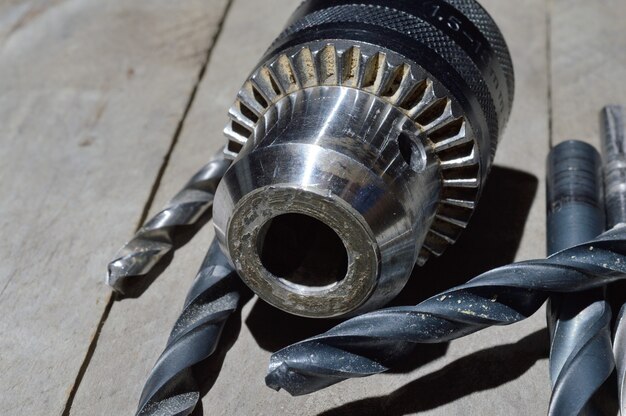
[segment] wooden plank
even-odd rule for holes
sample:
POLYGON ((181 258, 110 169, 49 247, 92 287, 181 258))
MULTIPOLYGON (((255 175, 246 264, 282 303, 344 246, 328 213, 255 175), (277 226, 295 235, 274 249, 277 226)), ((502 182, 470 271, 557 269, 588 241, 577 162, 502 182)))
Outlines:
POLYGON ((599 147, 599 111, 607 104, 626 104, 626 28, 623 23, 626 16, 626 3, 622 0, 601 0, 592 2, 581 0, 554 0, 552 7, 551 17, 552 81, 552 121, 553 129, 552 140, 554 144, 570 139, 585 140, 599 147))
MULTIPOLYGON (((114 305, 101 334, 97 348, 78 391, 71 414, 133 414, 146 377, 163 348, 172 325, 180 311, 186 294, 213 236, 212 224, 208 224, 190 243, 176 252, 169 267, 140 298, 118 302, 114 305), (119 383, 122 374, 124 382, 119 383)), ((150 211, 150 215, 157 213, 166 202, 209 157, 227 142, 221 131, 228 120, 226 115, 241 84, 265 49, 271 42, 292 11, 297 7, 299 0, 271 1, 235 0, 227 16, 222 33, 212 54, 210 63, 184 127, 150 211)))
POLYGON ((3 236, 0 245, 3 260, 0 264, 0 369, 0 414, 61 415, 111 293, 102 282, 107 261, 135 227, 204 62, 226 0, 172 2, 166 1, 85 0, 81 1, 5 1, 0 8, 0 188, 0 214, 3 236))
MULTIPOLYGON (((289 332, 312 333, 322 331, 322 323, 288 317, 252 300, 244 309, 239 338, 226 356, 215 383, 203 400, 206 415, 266 415, 285 414, 316 415, 335 408, 337 414, 389 414, 384 409, 392 403, 405 403, 401 414, 538 414, 545 413, 549 396, 546 359, 547 339, 541 330, 545 325, 543 313, 512 328, 494 328, 444 346, 419 349, 425 364, 417 369, 341 383, 317 394, 295 398, 269 390, 263 383, 270 351, 287 342, 289 332)), ((177 252, 170 266, 141 298, 115 304, 104 327, 96 350, 74 403, 73 414, 130 414, 134 411, 144 380, 165 344, 170 328, 181 309, 184 297, 213 235, 210 224, 186 246, 177 252)), ((521 201, 506 188, 519 189, 516 184, 508 185, 507 180, 524 179, 540 189, 526 193, 522 204, 533 204, 526 225, 504 224, 504 234, 517 227, 524 231, 517 255, 518 259, 544 256, 545 251, 544 192, 542 183, 545 157, 548 151, 547 56, 546 6, 544 0, 524 0, 516 4, 514 14, 506 1, 490 0, 483 2, 503 29, 516 63, 517 93, 514 111, 497 157, 498 165, 523 170, 522 174, 500 169, 496 199, 512 210, 521 201)), ((234 0, 200 89, 151 210, 155 213, 223 141, 220 131, 227 120, 225 115, 241 83, 300 0, 234 0)), ((431 278, 439 267, 454 259, 464 264, 463 252, 458 250, 431 267, 431 278)), ((483 237, 478 231, 460 247, 470 246, 483 237)), ((486 252, 485 257, 498 255, 486 252)))

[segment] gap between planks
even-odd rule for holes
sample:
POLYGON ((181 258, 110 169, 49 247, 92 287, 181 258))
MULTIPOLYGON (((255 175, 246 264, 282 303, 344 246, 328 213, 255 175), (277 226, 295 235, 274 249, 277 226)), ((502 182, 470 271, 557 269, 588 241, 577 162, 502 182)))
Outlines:
POLYGON ((546 0, 546 54, 547 62, 546 60, 547 68, 547 108, 548 112, 547 116, 548 126, 548 140, 549 148, 552 149, 554 145, 553 130, 553 117, 552 84, 552 38, 551 40, 552 32, 552 20, 551 18, 553 10, 553 0, 546 0))
MULTIPOLYGON (((177 144, 184 127, 185 122, 190 111, 194 103, 200 85, 205 75, 206 71, 211 59, 212 53, 220 37, 225 22, 234 0, 228 0, 226 6, 218 24, 216 32, 210 40, 204 60, 201 65, 195 82, 191 91, 185 107, 172 138, 170 146, 164 157, 160 168, 156 176, 149 195, 139 219, 135 232, 143 225, 146 220, 151 208, 172 154, 177 144)), ((92 358, 95 352, 101 332, 112 309, 117 297, 115 292, 111 292, 96 330, 70 391, 61 416, 70 416, 70 411, 78 390, 92 358)))

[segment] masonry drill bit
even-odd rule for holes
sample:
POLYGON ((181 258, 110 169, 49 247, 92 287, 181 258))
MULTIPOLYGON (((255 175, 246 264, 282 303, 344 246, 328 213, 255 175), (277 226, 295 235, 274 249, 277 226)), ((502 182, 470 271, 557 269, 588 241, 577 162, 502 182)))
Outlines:
MULTIPOLYGON (((613 371, 613 360, 610 323, 611 319, 611 309, 605 298, 604 287, 585 292, 551 296, 547 309, 548 325, 551 333, 550 374, 553 389, 550 404, 550 415, 580 415, 584 409, 591 410, 593 405, 588 401, 613 371), (605 365, 596 365, 599 360, 605 361, 605 365)), ((566 141, 553 148, 548 158, 547 191, 547 219, 548 253, 552 254, 578 244, 591 240, 601 233, 605 228, 600 156, 593 146, 579 141, 566 141)))
POLYGON ((118 292, 125 293, 136 278, 145 275, 151 271, 162 258, 174 248, 173 241, 174 233, 182 227, 194 224, 212 207, 215 191, 223 175, 230 165, 230 160, 224 159, 221 151, 192 177, 184 187, 168 203, 166 207, 149 220, 136 232, 135 236, 120 249, 113 260, 108 264, 107 283, 118 292))
MULTIPOLYGON (((607 224, 609 228, 626 226, 626 130, 625 126, 626 114, 622 106, 612 105, 604 108, 600 118, 604 164, 605 201, 607 219, 607 224)), ((619 384, 618 389, 622 416, 626 414, 626 394, 624 385, 626 381, 626 360, 624 356, 626 352, 626 322, 623 318, 626 305, 621 308, 620 317, 616 322, 614 345, 614 350, 618 380, 619 384)))
MULTIPOLYGON (((271 358, 266 383, 274 389, 283 388, 293 395, 308 394, 349 378, 368 376, 385 371, 410 355, 416 343, 433 343, 450 341, 493 325, 508 325, 530 317, 553 293, 565 293, 589 290, 626 278, 626 228, 606 232, 592 241, 561 251, 544 260, 527 261, 504 266, 485 273, 458 287, 451 289, 414 306, 390 308, 362 315, 344 322, 325 333, 287 347, 273 354, 271 358)), ((589 364, 606 366, 606 360, 590 357, 589 364)))
POLYGON ((200 390, 192 370, 192 366, 206 359, 215 351, 227 318, 238 308, 241 286, 239 278, 222 253, 218 244, 214 241, 211 246, 186 299, 183 311, 177 320, 171 333, 164 351, 153 368, 143 389, 136 414, 138 416, 174 415, 181 416, 191 414, 200 399, 200 390))

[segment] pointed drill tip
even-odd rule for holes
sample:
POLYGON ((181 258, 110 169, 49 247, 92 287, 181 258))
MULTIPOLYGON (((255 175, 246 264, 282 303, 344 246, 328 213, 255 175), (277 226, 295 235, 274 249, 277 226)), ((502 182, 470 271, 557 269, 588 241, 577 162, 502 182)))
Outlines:
POLYGON ((107 273, 105 279, 107 285, 111 287, 115 291, 121 294, 125 292, 123 288, 125 280, 129 277, 126 272, 121 257, 110 262, 107 267, 107 273))
POLYGON ((282 387, 282 381, 288 373, 288 367, 283 361, 280 365, 276 366, 270 364, 270 369, 268 373, 265 378, 266 385, 276 391, 280 391, 282 387))
POLYGON ((137 416, 182 415, 191 415, 200 400, 200 396, 198 392, 189 392, 165 398, 166 399, 156 402, 150 401, 140 401, 140 405, 135 414, 137 416))
POLYGON ((311 388, 309 378, 305 375, 291 369, 289 365, 283 361, 277 360, 270 365, 270 369, 265 379, 266 385, 271 388, 277 391, 284 390, 292 396, 299 396, 311 393, 318 390, 316 387, 311 388))
POLYGON ((307 370, 302 372, 283 361, 273 358, 270 368, 265 380, 267 386, 277 391, 283 389, 292 396, 300 396, 314 393, 344 380, 344 378, 338 377, 329 377, 315 374, 307 370))

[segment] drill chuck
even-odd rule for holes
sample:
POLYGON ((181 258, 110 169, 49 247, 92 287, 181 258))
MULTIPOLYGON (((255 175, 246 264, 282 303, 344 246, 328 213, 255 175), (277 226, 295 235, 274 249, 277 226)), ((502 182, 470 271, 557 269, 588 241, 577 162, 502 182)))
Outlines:
POLYGON ((306 0, 245 82, 229 112, 225 156, 234 160, 215 193, 214 216, 217 237, 223 250, 247 285, 266 301, 293 314, 314 317, 331 317, 359 313, 380 307, 393 298, 405 284, 415 263, 422 265, 430 256, 438 256, 457 239, 471 217, 492 162, 499 138, 510 113, 514 87, 512 64, 504 39, 490 16, 474 0, 392 1, 306 0))

